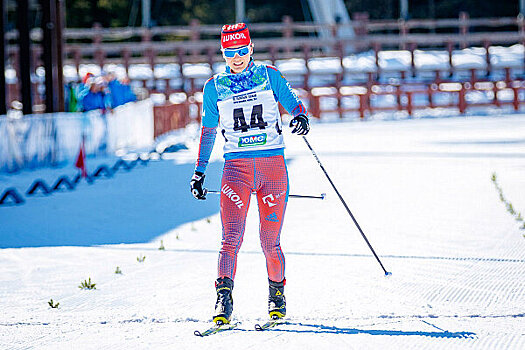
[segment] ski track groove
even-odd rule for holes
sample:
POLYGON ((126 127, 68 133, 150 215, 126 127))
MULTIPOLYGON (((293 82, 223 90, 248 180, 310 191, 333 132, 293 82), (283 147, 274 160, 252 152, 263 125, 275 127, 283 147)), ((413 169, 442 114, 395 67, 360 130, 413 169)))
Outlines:
MULTIPOLYGON (((493 290, 500 290, 505 287, 506 302, 512 301, 517 293, 510 292, 519 286, 514 283, 510 283, 514 278, 507 280, 502 279, 488 290, 484 290, 485 281, 475 278, 480 274, 475 269, 488 263, 482 261, 469 261, 469 263, 458 268, 453 279, 455 283, 447 280, 441 282, 452 287, 447 292, 440 300, 448 300, 458 303, 475 303, 480 301, 488 308, 493 302, 490 298, 493 290), (464 271, 469 272, 464 275, 464 271)), ((85 312, 94 310, 97 306, 93 304, 91 291, 80 291, 62 299, 73 311, 81 309, 85 312)), ((133 280, 137 274, 146 274, 165 262, 160 261, 143 266, 116 278, 96 285, 102 290, 107 289, 111 284, 119 283, 126 284, 126 280, 133 280)), ((496 347, 496 341, 499 348, 503 343, 505 348, 521 344, 520 339, 513 336, 509 339, 505 337, 494 338, 481 341, 475 339, 471 345, 481 349, 496 347)), ((516 269, 516 275, 520 272, 518 266, 509 272, 509 267, 503 263, 491 262, 490 269, 482 271, 484 276, 500 275, 502 273, 508 274, 516 269)), ((407 319, 413 318, 431 327, 441 330, 445 330, 423 319, 425 318, 435 321, 448 316, 438 315, 414 315, 400 318, 407 319)), ((50 334, 37 337, 17 348, 36 347, 47 339, 54 336, 50 334)), ((414 283, 405 283, 400 292, 416 295, 421 286, 414 283)), ((465 340, 462 339, 461 345, 458 344, 456 339, 447 339, 447 345, 442 344, 444 348, 466 345, 465 340)), ((354 318, 327 318, 326 321, 357 320, 354 318)), ((393 322, 373 322, 371 326, 396 323, 401 321, 393 322)), ((117 321, 119 323, 148 321, 141 319, 117 321)), ((426 343, 422 339, 416 342, 424 347, 426 343)), ((52 322, 44 325, 56 326, 61 323, 52 322)), ((166 320, 165 322, 180 322, 188 320, 166 320)), ((102 322, 91 321, 86 323, 96 325, 102 322)), ((400 344, 404 342, 395 340, 393 344, 400 344)), ((282 334, 278 334, 269 338, 275 339, 282 334)), ((523 284, 519 290, 523 295, 523 284)), ((469 316, 459 314, 460 318, 469 316)), ((149 320, 150 323, 156 320, 149 320)), ((363 326, 356 326, 362 329, 363 326)), ((111 324, 116 322, 107 322, 111 324)))
MULTIPOLYGON (((444 281, 442 286, 432 295, 431 290, 427 295, 431 302, 447 301, 451 302, 468 303, 473 303, 480 302, 487 308, 491 307, 494 302, 503 302, 508 303, 519 299, 523 297, 525 287, 525 283, 520 283, 524 278, 521 265, 508 265, 498 264, 494 261, 487 266, 480 261, 469 261, 469 264, 465 266, 458 266, 458 269, 452 273, 448 281, 444 281), (505 299, 501 300, 494 299, 495 291, 504 290, 505 299), (494 276, 496 276, 496 283, 494 283, 494 276)), ((514 246, 506 252, 505 256, 523 258, 523 247, 519 244, 514 246)))

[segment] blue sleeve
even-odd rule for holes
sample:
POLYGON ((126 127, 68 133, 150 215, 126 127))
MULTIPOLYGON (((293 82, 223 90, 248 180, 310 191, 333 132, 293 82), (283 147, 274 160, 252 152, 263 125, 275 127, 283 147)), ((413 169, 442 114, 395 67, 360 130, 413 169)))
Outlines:
POLYGON ((210 128, 202 126, 201 130, 201 134, 199 148, 198 157, 196 162, 195 171, 198 171, 204 174, 209 161, 217 133, 216 128, 210 128))
POLYGON ((308 113, 304 105, 297 96, 286 79, 282 75, 278 69, 271 65, 267 65, 267 69, 270 80, 270 84, 273 90, 278 102, 294 117, 300 114, 302 114, 308 117, 308 113))
POLYGON ((203 95, 203 102, 202 125, 211 128, 217 128, 219 121, 219 112, 217 104, 218 96, 213 77, 211 78, 204 84, 203 95))
POLYGON ((216 129, 219 122, 219 113, 217 103, 218 96, 213 79, 212 78, 206 82, 204 88, 202 122, 201 133, 198 156, 196 163, 195 170, 204 173, 206 169, 214 145, 217 132, 216 129))

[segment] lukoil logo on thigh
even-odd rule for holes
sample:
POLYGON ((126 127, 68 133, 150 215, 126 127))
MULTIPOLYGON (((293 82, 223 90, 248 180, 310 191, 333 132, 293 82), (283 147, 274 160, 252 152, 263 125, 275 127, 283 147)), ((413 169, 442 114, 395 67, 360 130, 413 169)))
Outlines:
POLYGON ((259 145, 263 145, 266 143, 267 139, 267 135, 266 133, 262 133, 262 134, 253 135, 249 136, 240 136, 238 146, 241 147, 255 146, 259 145))

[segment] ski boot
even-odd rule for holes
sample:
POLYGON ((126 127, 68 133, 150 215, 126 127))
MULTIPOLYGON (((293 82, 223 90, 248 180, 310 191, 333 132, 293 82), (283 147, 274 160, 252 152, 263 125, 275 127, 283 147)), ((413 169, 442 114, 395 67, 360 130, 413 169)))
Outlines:
POLYGON ((284 288, 286 281, 285 279, 281 282, 276 282, 269 280, 269 298, 268 309, 270 318, 275 319, 279 319, 285 317, 286 313, 286 302, 284 294, 284 288))
POLYGON ((234 284, 233 280, 227 277, 217 279, 215 283, 217 294, 217 300, 215 306, 215 315, 213 318, 213 322, 219 325, 224 324, 230 323, 231 316, 233 309, 232 289, 234 284))

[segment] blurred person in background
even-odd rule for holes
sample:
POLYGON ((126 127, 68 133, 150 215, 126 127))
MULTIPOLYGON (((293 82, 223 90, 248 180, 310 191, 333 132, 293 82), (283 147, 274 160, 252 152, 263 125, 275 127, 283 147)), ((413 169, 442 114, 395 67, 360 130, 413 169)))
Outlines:
POLYGON ((85 85, 87 84, 89 78, 93 78, 95 77, 93 73, 89 72, 87 72, 82 79, 82 84, 85 85))
POLYGON ((77 112, 78 110, 78 98, 79 84, 74 82, 69 82, 64 86, 65 94, 65 111, 68 112, 77 112))
POLYGON ((98 109, 102 110, 102 114, 107 111, 111 111, 111 97, 109 91, 106 87, 106 83, 104 78, 100 77, 91 77, 86 80, 86 87, 80 92, 79 97, 79 103, 81 106, 81 111, 85 112, 98 109))
POLYGON ((121 80, 118 80, 115 74, 110 72, 105 76, 110 94, 111 98, 111 105, 113 109, 121 105, 123 105, 129 102, 133 102, 137 100, 136 96, 133 92, 131 88, 129 83, 129 79, 125 78, 121 80))

